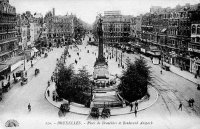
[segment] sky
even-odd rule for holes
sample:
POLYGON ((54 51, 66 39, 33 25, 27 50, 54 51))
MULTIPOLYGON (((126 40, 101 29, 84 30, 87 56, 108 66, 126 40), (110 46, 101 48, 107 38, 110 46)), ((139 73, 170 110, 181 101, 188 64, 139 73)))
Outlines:
POLYGON ((96 17, 99 13, 103 14, 104 11, 119 10, 121 10, 122 15, 131 15, 136 16, 150 11, 150 7, 153 6, 170 7, 174 8, 177 4, 184 5, 186 4, 184 3, 190 3, 191 5, 195 4, 200 3, 200 0, 10 0, 11 5, 16 7, 16 11, 21 14, 22 13, 26 11, 31 11, 32 14, 36 13, 35 12, 44 14, 43 15, 43 16, 49 11, 53 8, 55 8, 55 14, 57 15, 61 15, 72 14, 70 13, 76 14, 77 17, 90 24, 94 22, 96 17))

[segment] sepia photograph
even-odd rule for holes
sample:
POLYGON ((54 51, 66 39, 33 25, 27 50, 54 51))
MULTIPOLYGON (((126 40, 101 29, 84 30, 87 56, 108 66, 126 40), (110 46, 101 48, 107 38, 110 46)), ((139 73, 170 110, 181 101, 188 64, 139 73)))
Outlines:
POLYGON ((136 129, 200 129, 200 0, 0 0, 0 129, 5 129, 11 127, 18 129, 136 129))

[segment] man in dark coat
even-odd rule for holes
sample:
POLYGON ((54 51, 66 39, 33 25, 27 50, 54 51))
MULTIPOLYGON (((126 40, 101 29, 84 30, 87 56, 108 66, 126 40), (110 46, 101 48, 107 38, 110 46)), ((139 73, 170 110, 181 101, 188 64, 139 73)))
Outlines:
POLYGON ((134 104, 130 103, 130 107, 131 107, 130 111, 132 111, 133 105, 134 104))
POLYGON ((135 104, 135 108, 137 111, 138 107, 138 102, 136 100, 135 104))

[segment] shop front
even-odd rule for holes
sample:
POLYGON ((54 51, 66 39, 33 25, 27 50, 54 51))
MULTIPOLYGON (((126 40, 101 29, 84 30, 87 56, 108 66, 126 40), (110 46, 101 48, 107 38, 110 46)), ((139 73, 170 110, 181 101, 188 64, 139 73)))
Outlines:
POLYGON ((8 65, 4 64, 0 64, 0 81, 5 79, 5 75, 9 73, 9 69, 8 65))
POLYGON ((156 65, 160 64, 161 55, 161 51, 159 50, 150 50, 152 51, 147 51, 147 52, 150 56, 153 64, 158 64, 156 65))
POLYGON ((197 57, 193 58, 190 58, 190 72, 196 75, 200 76, 200 59, 197 57))
POLYGON ((181 56, 176 57, 178 58, 179 62, 179 66, 181 70, 190 71, 190 58, 181 56))

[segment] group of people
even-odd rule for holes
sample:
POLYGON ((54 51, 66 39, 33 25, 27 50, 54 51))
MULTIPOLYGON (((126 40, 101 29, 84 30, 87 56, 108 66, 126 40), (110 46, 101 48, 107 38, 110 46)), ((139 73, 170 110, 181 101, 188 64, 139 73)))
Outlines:
POLYGON ((188 100, 189 106, 189 107, 193 107, 194 106, 194 102, 195 102, 193 98, 191 98, 188 100))

